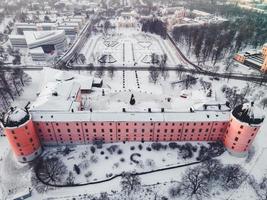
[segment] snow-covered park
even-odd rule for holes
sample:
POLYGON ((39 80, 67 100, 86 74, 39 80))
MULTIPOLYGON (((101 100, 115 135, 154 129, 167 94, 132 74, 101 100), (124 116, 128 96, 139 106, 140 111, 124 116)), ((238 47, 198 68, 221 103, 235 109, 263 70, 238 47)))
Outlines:
POLYGON ((103 65, 107 64, 108 65, 131 67, 136 66, 149 66, 161 59, 161 57, 165 55, 167 56, 167 60, 166 64, 171 67, 180 64, 181 62, 177 56, 174 48, 168 40, 163 40, 160 36, 153 34, 144 33, 134 28, 129 28, 125 29, 121 28, 119 29, 112 30, 106 34, 98 33, 90 37, 80 53, 85 55, 86 61, 85 59, 86 64, 92 64, 96 66, 103 65), (153 58, 152 54, 157 56, 153 58))
MULTIPOLYGON (((103 88, 105 88, 107 96, 115 96, 113 100, 125 98, 124 102, 129 101, 127 93, 136 93, 141 102, 146 102, 140 107, 146 107, 150 102, 145 98, 146 94, 155 99, 161 99, 155 107, 160 107, 167 97, 171 97, 172 101, 168 104, 172 109, 176 109, 182 111, 193 105, 209 101, 219 101, 224 102, 228 98, 232 98, 226 86, 230 85, 239 93, 246 92, 248 101, 254 101, 257 106, 263 108, 261 102, 266 96, 266 86, 255 84, 249 84, 244 81, 221 79, 220 81, 204 76, 198 76, 196 82, 188 85, 182 81, 187 78, 186 74, 178 74, 175 72, 169 72, 163 74, 159 74, 156 82, 152 81, 150 72, 120 71, 114 71, 112 74, 105 70, 102 75, 98 72, 80 71, 74 72, 90 76, 95 76, 103 78, 104 83, 103 88), (186 93, 186 98, 181 98, 181 93, 186 93), (208 98, 209 89, 212 89, 212 94, 208 98)), ((94 145, 73 147, 69 147, 70 151, 68 155, 63 156, 64 147, 58 149, 49 147, 45 148, 44 158, 50 155, 59 157, 62 162, 67 166, 66 173, 61 180, 65 182, 71 171, 74 178, 74 183, 84 183, 106 179, 124 171, 131 171, 141 172, 164 168, 164 167, 180 165, 196 161, 200 147, 199 143, 190 143, 197 147, 197 151, 193 153, 193 158, 183 159, 178 149, 171 149, 168 143, 162 143, 165 147, 159 150, 152 150, 152 143, 117 143, 115 144, 104 144, 100 150, 94 145), (73 168, 75 164, 80 167, 81 173, 78 175, 73 168), (131 160, 133 153, 133 157, 138 163, 131 160)), ((18 193, 22 192, 26 189, 35 187, 32 183, 33 169, 31 165, 19 164, 12 155, 5 137, 0 137, 0 140, 2 149, 0 153, 0 166, 2 171, 1 184, 1 191, 3 199, 10 198, 18 193)), ((98 196, 102 192, 107 192, 110 199, 118 199, 121 194, 121 178, 119 177, 108 182, 95 185, 82 186, 73 188, 50 188, 48 192, 40 193, 33 189, 32 196, 28 199, 86 199, 89 195, 98 196)), ((217 158, 225 165, 230 164, 240 164, 249 174, 254 176, 257 181, 261 180, 267 170, 265 160, 267 155, 265 142, 266 138, 267 123, 265 121, 263 126, 253 145, 252 151, 249 158, 237 158, 232 156, 227 152, 217 158)), ((168 197, 170 188, 176 185, 181 179, 189 167, 182 167, 140 176, 142 187, 140 194, 136 199, 154 199, 155 194, 168 197)), ((256 199, 256 192, 246 180, 237 189, 224 191, 220 187, 213 189, 209 199, 225 199, 226 197, 232 199, 256 199)), ((34 101, 42 83, 43 76, 43 72, 33 71, 28 72, 32 79, 32 83, 28 86, 24 88, 24 92, 12 105, 25 106, 28 101, 34 101)), ((96 95, 92 94, 93 104, 95 109, 100 108, 97 102, 97 91, 96 95)), ((110 110, 111 104, 98 103, 110 110)), ((180 145, 185 143, 176 143, 180 145)))

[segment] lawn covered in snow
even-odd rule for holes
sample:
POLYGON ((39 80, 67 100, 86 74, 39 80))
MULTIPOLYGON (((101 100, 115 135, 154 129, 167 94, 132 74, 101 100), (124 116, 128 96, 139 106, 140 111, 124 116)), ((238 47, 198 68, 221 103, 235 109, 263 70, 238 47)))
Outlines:
MULTIPOLYGON (((130 99, 127 95, 133 92, 145 95, 140 99, 140 103, 145 102, 141 107, 147 107, 149 102, 146 95, 150 95, 153 101, 157 99, 164 101, 166 97, 172 97, 171 107, 181 111, 186 110, 195 103, 201 103, 209 101, 214 101, 225 102, 227 98, 221 87, 226 86, 240 92, 246 91, 246 99, 249 101, 254 101, 258 107, 263 108, 261 102, 263 98, 266 98, 266 86, 262 86, 254 83, 248 83, 244 81, 222 79, 217 80, 204 76, 192 75, 198 78, 196 83, 189 86, 187 90, 183 82, 175 84, 171 84, 185 79, 187 75, 174 72, 169 72, 159 75, 155 84, 150 78, 150 72, 132 71, 116 71, 112 74, 107 71, 100 75, 104 82, 104 88, 110 88, 110 94, 114 93, 126 103, 130 99), (210 83, 210 87, 212 90, 211 98, 206 96, 208 90, 203 88, 203 81, 210 83), (179 97, 184 90, 188 91, 189 96, 185 99, 179 97), (125 78, 123 81, 123 73, 125 73, 125 78)), ((68 169, 73 171, 73 164, 86 164, 86 160, 90 161, 86 170, 81 167, 82 174, 76 176, 75 181, 80 182, 84 182, 104 179, 111 174, 116 174, 126 170, 133 171, 143 171, 189 162, 196 159, 197 152, 192 159, 186 160, 180 158, 177 150, 168 149, 157 151, 147 151, 147 147, 152 145, 148 143, 142 144, 142 150, 139 150, 138 143, 127 143, 125 144, 118 144, 117 150, 111 154, 107 149, 111 144, 106 145, 99 149, 93 154, 89 146, 79 146, 67 156, 62 156, 63 161, 67 163, 68 169), (133 163, 129 157, 134 153, 140 153, 141 157, 136 157, 140 164, 133 163), (118 154, 120 148, 124 153, 118 154), (134 150, 130 149, 134 145, 134 150)), ((0 181, 3 199, 5 199, 31 186, 31 176, 32 170, 16 162, 9 151, 9 147, 6 139, 0 136, 1 154, 2 160, 0 161, 1 177, 0 181)), ((267 157, 266 144, 267 122, 265 121, 253 145, 255 151, 251 159, 233 157, 226 152, 218 158, 225 164, 240 164, 246 169, 249 174, 254 176, 259 181, 267 171, 267 167, 265 161, 267 157)), ((55 199, 79 199, 79 194, 83 195, 86 194, 99 195, 100 192, 108 192, 113 200, 119 197, 112 192, 119 193, 121 189, 120 182, 119 178, 106 183, 75 188, 59 188, 40 195, 34 189, 32 199, 47 199, 52 197, 55 199)), ((166 171, 142 176, 141 180, 143 187, 143 193, 149 193, 149 198, 142 196, 139 199, 153 199, 155 192, 160 195, 168 196, 169 187, 180 180, 186 168, 179 168, 166 171), (148 187, 152 191, 147 192, 148 187)), ((28 101, 34 101, 40 89, 43 73, 36 71, 26 71, 32 78, 32 82, 28 87, 24 88, 24 92, 12 105, 25 106, 28 101)), ((231 191, 218 191, 214 190, 209 199, 220 200, 226 199, 230 197, 234 200, 239 199, 249 200, 256 199, 255 193, 249 184, 245 182, 239 189, 231 191)), ((99 76, 99 72, 77 71, 75 72, 89 76, 99 76)), ((52 153, 56 153, 56 149, 47 147, 46 151, 52 153)), ((164 104, 159 102, 154 106, 158 107, 164 104)), ((109 109, 111 104, 102 104, 109 109)), ((97 96, 92 95, 93 99, 97 100, 97 96)), ((96 102, 94 106, 100 106, 96 102)), ((266 113, 266 108, 262 111, 266 113)))

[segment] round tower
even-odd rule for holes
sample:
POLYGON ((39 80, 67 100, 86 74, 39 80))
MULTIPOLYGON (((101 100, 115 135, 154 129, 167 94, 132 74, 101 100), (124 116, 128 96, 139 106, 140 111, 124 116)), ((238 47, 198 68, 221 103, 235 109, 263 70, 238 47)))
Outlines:
POLYGON ((33 160, 37 157, 42 153, 42 148, 37 134, 36 133, 31 117, 27 109, 13 108, 11 108, 4 116, 3 120, 2 118, 2 123, 4 128, 4 132, 10 144, 12 150, 18 161, 23 162, 29 162, 33 160))
POLYGON ((255 115, 254 107, 253 103, 249 104, 249 103, 246 104, 240 105, 234 108, 231 114, 230 120, 224 137, 224 145, 229 152, 234 155, 237 156, 241 157, 246 156, 249 149, 253 141, 256 136, 259 129, 264 119, 263 115, 260 117, 255 115))

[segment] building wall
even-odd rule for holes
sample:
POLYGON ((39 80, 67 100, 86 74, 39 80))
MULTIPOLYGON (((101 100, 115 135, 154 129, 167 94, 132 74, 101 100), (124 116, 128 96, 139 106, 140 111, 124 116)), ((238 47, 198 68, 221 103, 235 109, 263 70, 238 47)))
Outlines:
POLYGON ((261 66, 261 71, 265 72, 266 74, 267 70, 267 56, 266 56, 263 63, 262 68, 261 66))
POLYGON ((233 116, 231 116, 230 122, 226 131, 226 133, 223 140, 224 142, 225 147, 231 152, 237 155, 242 155, 247 152, 251 145, 260 127, 259 125, 257 126, 250 125, 246 123, 244 123, 240 121, 233 116))
POLYGON ((234 57, 235 60, 241 63, 244 63, 245 60, 245 56, 238 54, 237 53, 234 57))
POLYGON ((222 140, 228 124, 226 121, 218 122, 208 122, 203 122, 35 122, 36 131, 39 136, 41 141, 44 145, 69 144, 85 144, 92 143, 97 140, 102 140, 107 143, 127 141, 211 141, 222 140))
POLYGON ((267 56, 267 44, 265 44, 262 49, 262 53, 264 58, 266 58, 267 56))
POLYGON ((10 128, 9 127, 5 127, 5 134, 9 142, 13 152, 19 161, 23 162, 27 162, 32 160, 38 156, 41 152, 41 145, 37 134, 36 133, 32 120, 29 120, 29 121, 18 127, 14 127, 10 128))

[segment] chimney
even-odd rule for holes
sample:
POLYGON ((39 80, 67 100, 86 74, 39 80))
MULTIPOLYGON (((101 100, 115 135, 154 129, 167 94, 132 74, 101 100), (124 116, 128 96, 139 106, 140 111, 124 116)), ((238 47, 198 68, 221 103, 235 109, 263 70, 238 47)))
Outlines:
POLYGON ((148 112, 151 113, 151 108, 148 108, 148 112))
POLYGON ((126 109, 124 108, 122 108, 122 112, 126 112, 126 109))
POLYGON ((162 113, 165 112, 164 108, 161 108, 161 111, 162 113))

